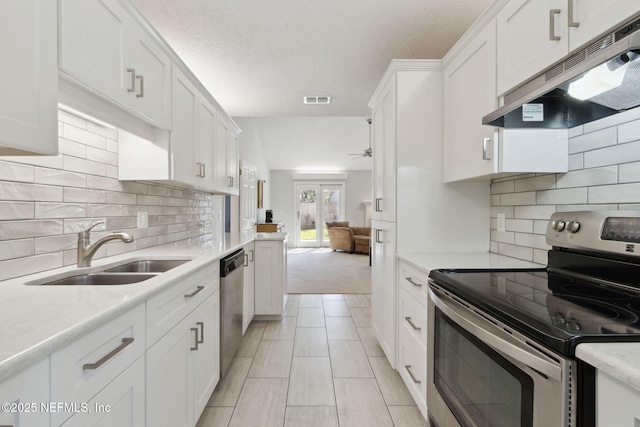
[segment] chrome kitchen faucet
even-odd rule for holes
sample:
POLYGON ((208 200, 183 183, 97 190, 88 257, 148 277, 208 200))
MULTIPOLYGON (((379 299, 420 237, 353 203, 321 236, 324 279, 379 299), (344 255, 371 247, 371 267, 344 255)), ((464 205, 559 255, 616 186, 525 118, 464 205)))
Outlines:
POLYGON ((77 267, 88 267, 91 265, 91 261, 97 250, 105 243, 112 240, 119 239, 126 243, 130 243, 134 241, 134 237, 130 234, 125 232, 115 232, 100 239, 92 245, 90 243, 90 231, 97 226, 105 222, 97 222, 87 229, 78 233, 77 260, 77 267))

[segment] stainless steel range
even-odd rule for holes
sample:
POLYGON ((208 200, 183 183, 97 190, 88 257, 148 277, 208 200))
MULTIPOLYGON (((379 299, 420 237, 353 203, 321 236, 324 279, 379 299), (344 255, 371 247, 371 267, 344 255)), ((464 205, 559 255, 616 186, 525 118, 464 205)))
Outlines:
POLYGON ((595 427, 595 369, 575 357, 576 346, 584 342, 640 341, 640 211, 556 212, 547 225, 546 240, 552 247, 547 268, 520 270, 468 270, 444 269, 431 271, 429 298, 429 338, 427 401, 431 422, 437 426, 548 427, 595 427))

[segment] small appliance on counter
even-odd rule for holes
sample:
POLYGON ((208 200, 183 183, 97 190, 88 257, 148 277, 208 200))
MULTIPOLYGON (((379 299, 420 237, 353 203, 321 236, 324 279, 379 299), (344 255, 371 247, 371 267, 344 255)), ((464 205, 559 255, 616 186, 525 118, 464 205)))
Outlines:
POLYGON ((272 223, 273 221, 273 214, 272 210, 266 210, 266 214, 265 221, 267 223, 272 223))

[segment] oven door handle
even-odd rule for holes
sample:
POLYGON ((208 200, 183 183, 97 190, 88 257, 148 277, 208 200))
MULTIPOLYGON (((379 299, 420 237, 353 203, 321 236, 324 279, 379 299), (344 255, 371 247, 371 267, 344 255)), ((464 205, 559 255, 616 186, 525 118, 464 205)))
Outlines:
MULTIPOLYGON (((527 350, 485 329, 468 318, 459 310, 443 301, 436 293, 433 289, 429 289, 429 295, 434 304, 446 315, 457 324, 500 353, 505 354, 534 370, 558 381, 562 381, 562 369, 559 364, 555 364, 538 356, 527 350)), ((477 321, 481 322, 484 320, 479 317, 477 321)))

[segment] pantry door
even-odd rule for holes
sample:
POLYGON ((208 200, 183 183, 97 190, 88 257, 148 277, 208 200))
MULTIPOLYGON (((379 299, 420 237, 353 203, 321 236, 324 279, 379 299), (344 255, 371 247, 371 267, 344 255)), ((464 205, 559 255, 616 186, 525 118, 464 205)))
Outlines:
POLYGON ((325 224, 327 222, 344 220, 345 216, 344 189, 344 184, 302 183, 296 183, 295 190, 296 210, 295 239, 297 247, 316 247, 329 246, 329 239, 325 224))

